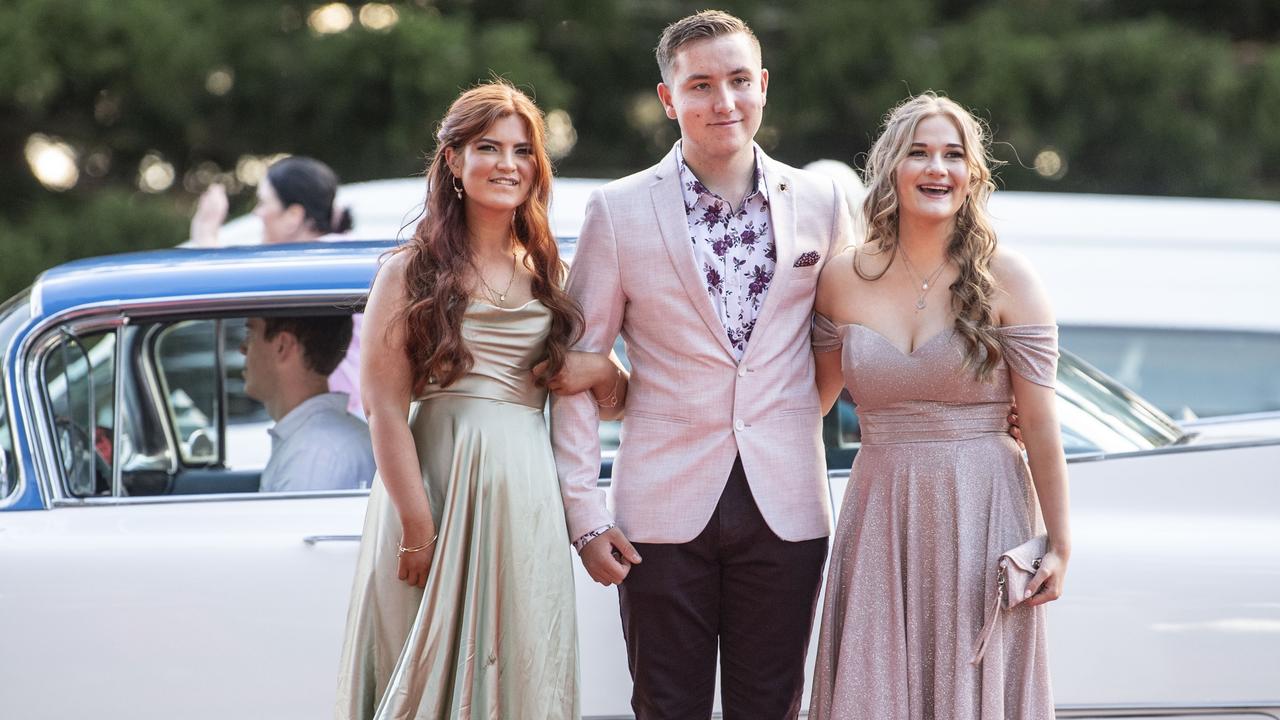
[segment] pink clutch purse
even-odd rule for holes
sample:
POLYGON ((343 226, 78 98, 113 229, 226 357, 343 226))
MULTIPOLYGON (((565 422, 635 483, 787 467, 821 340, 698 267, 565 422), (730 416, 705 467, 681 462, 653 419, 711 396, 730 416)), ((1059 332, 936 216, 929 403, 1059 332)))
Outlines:
POLYGON ((1003 553, 997 561, 997 585, 995 594, 987 611, 984 626, 980 634, 971 663, 976 664, 982 660, 988 641, 999 625, 1003 612, 1012 609, 1022 602, 1028 586, 1038 569, 1047 549, 1047 535, 1041 534, 1014 548, 1003 553))

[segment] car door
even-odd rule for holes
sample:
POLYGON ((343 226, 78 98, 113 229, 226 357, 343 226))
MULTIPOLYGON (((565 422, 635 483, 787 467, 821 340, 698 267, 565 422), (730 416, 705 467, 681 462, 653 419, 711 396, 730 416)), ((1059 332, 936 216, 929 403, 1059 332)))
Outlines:
POLYGON ((0 652, 4 716, 31 718, 313 718, 331 715, 345 616, 367 491, 267 495, 258 493, 252 470, 227 467, 226 426, 226 323, 221 319, 148 321, 115 316, 64 324, 38 341, 26 361, 46 469, 48 510, 5 514, 1 536, 0 639, 22 653, 0 652))

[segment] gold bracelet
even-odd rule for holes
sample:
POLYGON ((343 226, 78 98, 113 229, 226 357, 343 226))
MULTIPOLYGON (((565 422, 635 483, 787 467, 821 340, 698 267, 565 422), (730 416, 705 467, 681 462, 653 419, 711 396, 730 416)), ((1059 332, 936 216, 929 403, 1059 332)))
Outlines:
POLYGON ((615 369, 615 381, 610 394, 603 401, 596 400, 598 407, 605 408, 616 408, 619 402, 618 397, 619 381, 622 377, 622 371, 615 369))
POLYGON ((426 549, 434 544, 438 538, 438 534, 428 541, 418 546, 407 548, 398 543, 398 547, 397 558, 401 557, 403 554, 419 552, 426 549))

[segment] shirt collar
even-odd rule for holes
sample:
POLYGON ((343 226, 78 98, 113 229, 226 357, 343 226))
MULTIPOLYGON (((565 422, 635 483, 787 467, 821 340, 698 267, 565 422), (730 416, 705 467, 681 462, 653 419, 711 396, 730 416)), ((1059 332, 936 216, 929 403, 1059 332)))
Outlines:
MULTIPOLYGON (((728 205, 727 201, 707 189, 687 165, 683 155, 681 142, 676 143, 676 152, 681 186, 686 206, 691 207, 716 201, 722 202, 728 205)), ((763 154, 758 144, 753 143, 754 163, 754 184, 752 190, 743 198, 743 206, 759 195, 763 200, 768 201, 767 187, 764 170, 763 154)))
POLYGON ((345 413, 348 402, 348 393, 330 392, 320 394, 307 399, 298 405, 277 422, 269 431, 272 436, 282 441, 286 440, 296 433, 306 421, 317 414, 337 412, 345 413))

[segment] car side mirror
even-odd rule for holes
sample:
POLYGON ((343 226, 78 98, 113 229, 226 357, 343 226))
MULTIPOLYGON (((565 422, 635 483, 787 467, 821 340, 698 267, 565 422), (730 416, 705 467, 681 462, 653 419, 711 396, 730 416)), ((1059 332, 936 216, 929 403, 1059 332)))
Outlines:
POLYGON ((185 442, 185 456, 193 461, 215 462, 218 460, 217 453, 217 445, 212 434, 204 428, 200 428, 193 431, 187 438, 185 442))

